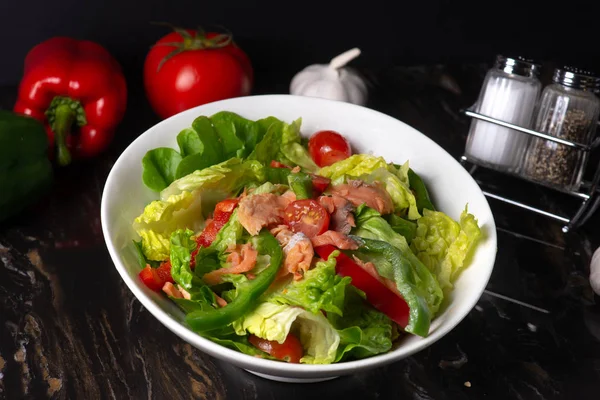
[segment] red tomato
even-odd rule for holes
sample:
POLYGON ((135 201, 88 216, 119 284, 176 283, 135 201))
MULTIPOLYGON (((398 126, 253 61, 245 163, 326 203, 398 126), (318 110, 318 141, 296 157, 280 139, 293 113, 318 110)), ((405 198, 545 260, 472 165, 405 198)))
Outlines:
POLYGON ((349 142, 341 135, 334 131, 326 130, 315 133, 309 140, 308 146, 311 157, 319 167, 325 167, 337 162, 345 159, 351 156, 351 148, 349 142))
MULTIPOLYGON (((337 258, 336 271, 340 276, 348 276, 352 278, 351 284, 365 293, 368 302, 403 328, 407 327, 410 309, 408 305, 403 298, 399 296, 391 290, 383 283, 371 275, 363 268, 357 264, 349 257, 342 252, 337 258)), ((337 249, 331 245, 325 245, 314 248, 315 252, 323 259, 327 259, 331 253, 337 249)))
POLYGON ((146 286, 152 290, 159 292, 162 288, 166 282, 175 283, 171 275, 171 266, 170 261, 165 261, 157 268, 153 268, 148 265, 139 273, 139 277, 146 286))
POLYGON ((291 230, 296 233, 300 232, 305 234, 309 238, 319 235, 325 232, 329 228, 330 217, 324 207, 320 205, 318 201, 311 199, 305 199, 292 202, 284 211, 284 220, 291 230))
POLYGON ((249 340, 250 343, 259 349, 282 361, 286 361, 290 363, 299 363, 303 355, 303 348, 298 338, 292 334, 290 332, 282 345, 276 341, 271 341, 264 339, 262 339, 254 335, 250 335, 249 340))
POLYGON ((163 119, 196 106, 207 103, 228 98, 243 96, 250 94, 253 81, 253 70, 247 55, 231 40, 231 36, 210 32, 206 34, 189 30, 181 30, 189 35, 186 39, 178 31, 168 34, 159 40, 147 55, 144 66, 144 83, 147 97, 154 111, 163 119))
MULTIPOLYGON (((206 226, 202 233, 197 237, 196 241, 199 247, 206 247, 210 246, 223 226, 228 222, 233 212, 239 203, 239 199, 227 199, 216 204, 213 218, 206 226)), ((191 254, 191 267, 195 267, 195 257, 198 251, 197 249, 191 254)))

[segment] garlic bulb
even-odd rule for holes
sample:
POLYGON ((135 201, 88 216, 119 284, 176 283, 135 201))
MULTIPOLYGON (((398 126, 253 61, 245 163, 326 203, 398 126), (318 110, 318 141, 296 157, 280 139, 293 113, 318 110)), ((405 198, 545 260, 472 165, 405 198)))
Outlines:
POLYGON ((290 93, 296 95, 324 98, 348 102, 360 105, 365 105, 367 98, 367 85, 360 75, 353 70, 348 68, 344 68, 347 63, 360 55, 360 51, 357 47, 339 55, 331 60, 328 65, 322 64, 311 65, 307 67, 293 77, 290 87, 290 93))
POLYGON ((590 285, 596 294, 600 295, 600 247, 594 253, 591 260, 590 269, 590 275, 589 277, 590 285))

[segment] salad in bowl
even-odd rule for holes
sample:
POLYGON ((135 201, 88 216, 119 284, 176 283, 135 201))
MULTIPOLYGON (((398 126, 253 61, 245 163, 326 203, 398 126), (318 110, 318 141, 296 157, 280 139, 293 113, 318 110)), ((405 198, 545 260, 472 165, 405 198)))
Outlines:
POLYGON ((290 363, 329 364, 362 359, 389 352, 401 338, 409 334, 427 338, 431 324, 453 289, 453 282, 468 265, 482 233, 475 217, 466 206, 457 221, 438 209, 429 197, 427 186, 408 161, 397 165, 376 154, 355 152, 342 131, 320 130, 305 138, 300 135, 301 119, 286 121, 271 117, 251 121, 233 112, 225 111, 198 117, 177 135, 177 148, 159 147, 148 151, 142 160, 144 185, 159 194, 159 199, 150 202, 132 223, 136 236, 133 240, 139 264, 139 278, 144 285, 175 303, 185 314, 185 324, 197 334, 216 343, 251 356, 290 363))

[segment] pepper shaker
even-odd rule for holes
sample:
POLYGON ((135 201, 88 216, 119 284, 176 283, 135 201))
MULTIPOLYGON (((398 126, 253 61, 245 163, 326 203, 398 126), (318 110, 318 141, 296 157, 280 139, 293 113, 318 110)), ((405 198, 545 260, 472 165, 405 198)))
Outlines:
MULTIPOLYGON (((559 138, 589 146, 595 131, 600 111, 600 100, 596 95, 600 88, 600 78, 588 72, 571 67, 565 67, 554 70, 553 83, 544 88, 534 127, 538 131, 559 138)), ((578 190, 587 160, 588 152, 570 146, 539 138, 531 139, 523 169, 523 175, 538 182, 568 190, 578 190)))
MULTIPOLYGON (((530 128, 533 121, 534 111, 542 86, 538 78, 540 65, 530 60, 522 58, 511 58, 498 55, 494 67, 487 72, 475 109, 476 112, 493 118, 525 127, 530 128)), ((484 165, 507 172, 517 172, 523 159, 529 140, 529 136, 521 132, 485 121, 473 119, 471 125, 465 151, 468 158, 484 165)))

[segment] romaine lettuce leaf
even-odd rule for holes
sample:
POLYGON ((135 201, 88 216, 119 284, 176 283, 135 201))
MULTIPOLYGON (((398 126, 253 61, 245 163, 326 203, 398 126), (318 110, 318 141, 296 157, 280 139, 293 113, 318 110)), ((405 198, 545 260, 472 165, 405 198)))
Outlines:
POLYGON ((283 126, 281 144, 281 152, 282 156, 280 161, 285 163, 284 158, 291 161, 291 165, 297 165, 311 172, 316 172, 319 168, 312 159, 305 147, 302 145, 300 133, 301 120, 300 118, 289 124, 284 124, 283 126))
POLYGON ((332 180, 331 184, 334 185, 344 183, 347 176, 356 177, 369 174, 374 171, 381 168, 387 168, 387 164, 384 158, 365 154, 354 154, 348 158, 337 162, 329 166, 320 169, 319 174, 332 180))
POLYGON ((392 322, 387 316, 373 308, 364 300, 364 293, 349 284, 346 290, 343 316, 332 314, 327 314, 327 318, 338 331, 340 338, 340 345, 337 351, 335 362, 351 358, 358 359, 368 357, 389 351, 392 346, 392 339, 393 326, 392 322))
POLYGON ((149 260, 161 261, 169 258, 170 241, 170 237, 173 232, 178 229, 189 228, 197 232, 202 226, 203 222, 201 200, 199 196, 195 196, 186 190, 163 200, 154 201, 146 206, 142 214, 134 220, 133 229, 140 235, 142 251, 149 260))
POLYGON ((188 229, 185 230, 179 229, 172 234, 170 240, 170 251, 171 275, 174 281, 186 290, 191 290, 193 285, 200 286, 204 286, 201 280, 194 273, 190 268, 191 254, 197 245, 193 239, 194 232, 188 229))
POLYGON ((346 277, 342 277, 336 274, 336 258, 339 253, 336 251, 329 256, 327 261, 323 261, 317 262, 314 268, 306 272, 303 279, 298 281, 292 281, 267 297, 269 302, 299 306, 315 314, 323 310, 330 313, 342 315, 344 300, 345 289, 349 284, 352 278, 346 277))
POLYGON ((283 343, 291 331, 298 337, 304 348, 304 354, 300 363, 315 364, 325 364, 332 363, 335 359, 340 340, 340 336, 326 318, 320 313, 314 314, 299 307, 264 302, 240 319, 233 322, 232 326, 238 335, 244 336, 250 333, 262 338, 283 343))
POLYGON ((445 290, 453 288, 452 282, 457 276, 460 270, 465 267, 465 259, 476 245, 481 236, 481 231, 474 216, 465 208, 458 223, 442 212, 424 210, 424 216, 417 220, 417 228, 416 235, 411 244, 412 249, 419 259, 436 275, 441 287, 445 290))
POLYGON ((202 201, 203 205, 208 203, 212 204, 211 212, 217 202, 235 193, 248 184, 252 182, 264 183, 265 179, 264 168, 261 164, 254 161, 243 161, 238 158, 232 158, 219 164, 200 170, 195 171, 188 175, 176 180, 160 193, 161 199, 165 200, 171 196, 179 194, 184 191, 192 192, 203 197, 202 201))

